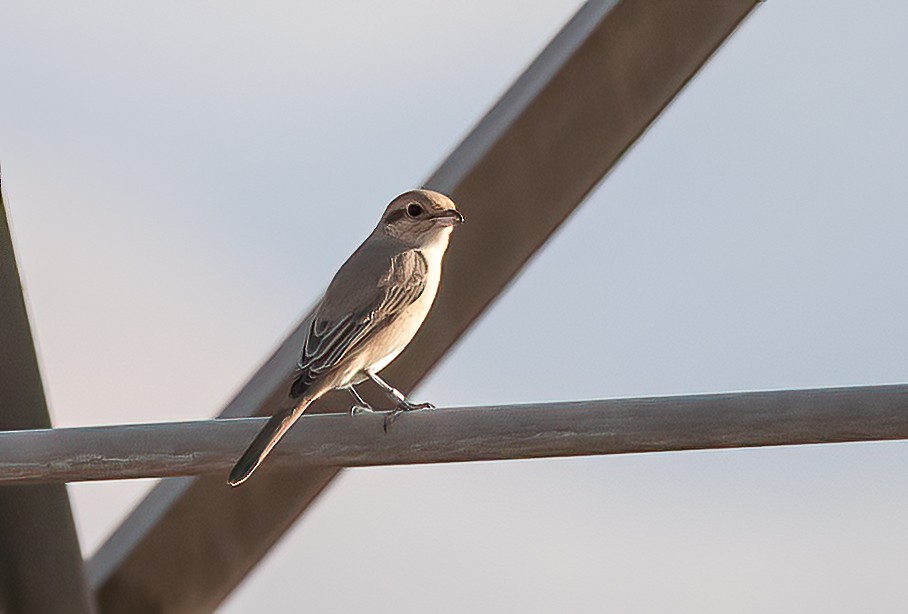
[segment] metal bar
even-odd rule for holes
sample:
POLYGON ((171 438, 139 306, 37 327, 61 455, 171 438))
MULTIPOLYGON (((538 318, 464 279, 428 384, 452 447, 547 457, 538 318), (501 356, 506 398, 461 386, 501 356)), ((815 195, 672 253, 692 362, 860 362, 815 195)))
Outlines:
MULTIPOLYGON (((587 3, 427 182, 429 187, 451 194, 470 221, 451 243, 439 296, 427 321, 409 349, 383 373, 397 386, 410 390, 436 363, 626 151, 756 4, 756 0, 592 1, 587 3)), ((228 490, 220 476, 166 481, 154 489, 89 562, 90 577, 104 611, 210 611, 219 604, 332 478, 336 469, 313 469, 272 479, 257 478, 238 490, 228 490)), ((223 418, 270 414, 284 402, 290 371, 301 342, 305 319, 221 414, 223 418)), ((347 402, 328 396, 315 410, 343 411, 347 402)))
MULTIPOLYGON (((289 433, 262 473, 315 467, 399 465, 729 448, 908 439, 908 385, 774 391, 444 409, 417 412, 401 417, 385 434, 382 413, 352 417, 338 414, 303 416, 300 427, 289 433)), ((37 483, 181 476, 212 474, 222 477, 235 461, 236 451, 264 425, 266 418, 0 432, 0 483, 37 483)))
MULTIPOLYGON (((65 486, 60 483, 42 486, 22 486, 0 489, 0 611, 23 613, 70 612, 76 613, 91 612, 93 605, 86 580, 82 556, 65 486)), ((47 428, 51 426, 19 276, 5 206, 0 188, 0 429, 47 428)))

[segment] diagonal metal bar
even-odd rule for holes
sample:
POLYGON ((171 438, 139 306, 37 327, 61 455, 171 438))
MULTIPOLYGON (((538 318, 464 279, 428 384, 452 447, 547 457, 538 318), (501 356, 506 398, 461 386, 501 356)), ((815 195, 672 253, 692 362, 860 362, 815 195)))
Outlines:
MULTIPOLYGON (((77 535, 65 486, 61 484, 40 486, 19 486, 0 489, 0 611, 23 613, 69 612, 78 613, 93 611, 77 535)), ((9 430, 47 428, 51 426, 17 267, 6 210, 0 189, 0 428, 9 430)))
MULTIPOLYGON (((650 124, 755 5, 757 0, 598 1, 587 3, 426 183, 430 187, 452 195, 470 221, 452 244, 439 297, 431 315, 409 350, 387 370, 389 380, 406 389, 415 385, 463 333, 650 124)), ((88 570, 103 611, 210 611, 219 604, 338 472, 337 468, 316 468, 296 473, 268 473, 231 492, 220 477, 169 480, 156 487, 93 557, 88 570)), ((283 402, 291 368, 302 339, 303 321, 222 413, 223 418, 272 413, 283 402)), ((319 404, 322 410, 340 411, 346 407, 335 396, 319 404)))
MULTIPOLYGON (((444 409, 410 414, 398 420, 386 435, 383 430, 384 415, 345 416, 340 414, 304 416, 263 469, 263 473, 336 466, 348 467, 522 459, 554 457, 908 439, 908 385, 770 391, 444 409)), ((268 418, 239 419, 0 432, 0 484, 122 479, 213 474, 222 475, 233 466, 237 450, 261 428, 268 418)))

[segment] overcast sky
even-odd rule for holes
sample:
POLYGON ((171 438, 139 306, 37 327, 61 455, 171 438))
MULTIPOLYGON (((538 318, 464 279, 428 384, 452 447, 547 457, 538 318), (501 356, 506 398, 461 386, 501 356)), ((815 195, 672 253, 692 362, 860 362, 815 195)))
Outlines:
MULTIPOLYGON (((207 418, 220 409, 319 294, 394 195, 421 182, 580 5, 574 2, 524 2, 262 3, 7 3, 0 12, 0 156, 4 187, 54 422, 64 426, 207 418)), ((898 382, 908 382, 906 144, 908 140, 908 4, 789 1, 763 3, 414 395, 439 406, 898 382)), ((489 612, 816 612, 895 611, 905 605, 908 564, 908 444, 880 443, 346 471, 221 608, 229 614, 252 611, 489 612)), ((137 481, 70 486, 83 549, 91 554, 153 482, 137 481)))

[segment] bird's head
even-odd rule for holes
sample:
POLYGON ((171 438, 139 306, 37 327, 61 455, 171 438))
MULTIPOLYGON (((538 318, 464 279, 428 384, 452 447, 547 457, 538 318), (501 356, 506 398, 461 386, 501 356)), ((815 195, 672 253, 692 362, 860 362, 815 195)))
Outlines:
POLYGON ((450 198, 440 193, 425 189, 415 189, 400 195, 391 202, 386 209, 379 224, 378 231, 414 246, 424 246, 432 243, 441 238, 447 239, 453 227, 464 222, 464 218, 450 198))

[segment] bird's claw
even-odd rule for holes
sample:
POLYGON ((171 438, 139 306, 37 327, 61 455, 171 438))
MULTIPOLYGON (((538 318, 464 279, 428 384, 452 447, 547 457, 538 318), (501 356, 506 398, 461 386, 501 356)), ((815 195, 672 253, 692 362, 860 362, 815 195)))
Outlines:
POLYGON ((406 410, 397 409, 392 411, 387 414, 384 420, 383 425, 383 429, 386 434, 390 426, 397 418, 400 415, 406 411, 406 410))
POLYGON ((370 413, 374 413, 374 410, 372 408, 360 405, 353 405, 349 411, 349 416, 355 416, 359 414, 370 413))
POLYGON ((383 426, 384 432, 387 433, 390 426, 401 414, 413 411, 435 409, 434 405, 430 403, 421 403, 417 404, 406 400, 399 403, 396 409, 390 412, 385 418, 383 426))
POLYGON ((435 409, 435 406, 431 403, 423 403, 415 404, 407 401, 398 405, 398 411, 412 411, 428 409, 435 409))

